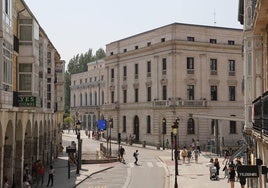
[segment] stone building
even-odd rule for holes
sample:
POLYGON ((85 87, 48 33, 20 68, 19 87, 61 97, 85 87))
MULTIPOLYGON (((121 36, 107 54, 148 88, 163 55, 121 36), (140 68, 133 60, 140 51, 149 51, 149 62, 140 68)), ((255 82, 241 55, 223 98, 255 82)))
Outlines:
POLYGON ((61 59, 60 55, 26 4, 23 0, 7 0, 0 3, 1 6, 0 43, 0 105, 0 185, 3 185, 3 179, 6 175, 13 186, 22 187, 22 181, 24 166, 27 165, 31 168, 33 162, 39 159, 42 160, 45 165, 50 164, 57 155, 57 146, 61 139, 61 129, 63 120, 64 102, 64 78, 65 62, 61 59))
MULTIPOLYGON (((243 41, 244 47, 243 52, 244 70, 245 96, 244 100, 245 110, 245 134, 248 143, 247 164, 256 165, 258 160, 254 159, 261 159, 258 161, 262 161, 262 165, 260 162, 258 165, 267 166, 268 164, 267 157, 268 159, 268 139, 267 108, 268 75, 267 54, 268 39, 267 30, 268 18, 267 16, 268 2, 264 0, 239 0, 239 13, 238 19, 244 28, 243 36, 244 40, 243 41)), ((259 178, 252 179, 248 179, 248 187, 257 187, 266 188, 268 183, 267 173, 261 174, 260 172, 259 178)))
MULTIPOLYGON (((195 25, 174 23, 107 44, 106 52, 103 87, 101 91, 104 96, 104 100, 96 106, 95 112, 90 113, 99 113, 100 117, 112 122, 112 137, 116 140, 119 132, 123 140, 128 139, 130 135, 134 137, 134 142, 147 143, 159 147, 166 139, 170 141, 173 122, 178 118, 180 119, 178 136, 180 146, 189 146, 193 139, 198 140, 204 147, 208 142, 213 143, 217 142, 217 146, 237 146, 237 142, 242 138, 243 118, 243 99, 242 86, 243 64, 241 55, 242 41, 242 30, 229 28, 195 25)), ((71 93, 73 112, 80 108, 81 104, 85 104, 83 96, 89 96, 86 100, 92 100, 89 93, 83 88, 85 82, 92 77, 90 72, 85 72, 72 77, 72 88, 76 87, 78 90, 71 93)), ((82 112, 78 110, 81 116, 90 112, 82 112)), ((96 92, 97 98, 101 95, 96 92)))

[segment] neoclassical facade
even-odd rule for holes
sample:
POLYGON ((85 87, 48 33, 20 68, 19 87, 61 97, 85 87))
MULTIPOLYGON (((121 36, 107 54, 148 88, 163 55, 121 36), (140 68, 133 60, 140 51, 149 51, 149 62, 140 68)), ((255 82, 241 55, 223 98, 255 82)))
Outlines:
MULTIPOLYGON (((236 146, 238 141, 242 139, 243 119, 243 94, 242 90, 243 70, 243 64, 241 55, 242 43, 242 30, 237 29, 175 23, 106 44, 106 52, 103 87, 101 87, 104 97, 103 103, 97 103, 96 112, 88 110, 87 113, 100 114, 100 118, 108 120, 113 119, 112 137, 116 139, 119 132, 123 140, 130 136, 134 136, 137 143, 145 141, 149 144, 159 146, 167 139, 170 141, 171 127, 176 118, 180 118, 178 138, 180 146, 189 146, 192 139, 198 139, 204 147, 209 141, 217 141, 218 146, 236 146)), ((84 99, 83 95, 91 96, 81 89, 84 85, 85 79, 92 77, 90 72, 74 75, 72 82, 78 90, 71 93, 73 112, 79 108, 84 99)), ((97 94, 101 100, 102 94, 97 94)), ((80 110, 79 115, 83 116, 80 110)))
POLYGON ((31 169, 33 162, 39 159, 42 160, 45 165, 50 164, 57 155, 57 146, 61 139, 61 132, 63 119, 64 103, 64 80, 65 62, 61 59, 60 55, 26 4, 23 0, 8 0, 4 1, 0 1, 1 12, 0 37, 0 59, 0 151, 0 185, 3 186, 3 179, 6 175, 12 185, 18 187, 22 187, 24 165, 28 165, 31 169))

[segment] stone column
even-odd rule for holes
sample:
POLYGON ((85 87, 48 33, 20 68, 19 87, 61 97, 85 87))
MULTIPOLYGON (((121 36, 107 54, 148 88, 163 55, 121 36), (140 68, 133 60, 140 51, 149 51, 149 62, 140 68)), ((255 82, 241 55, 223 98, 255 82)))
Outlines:
POLYGON ((15 184, 15 187, 22 187, 23 177, 23 163, 24 163, 22 155, 23 153, 23 148, 22 146, 23 144, 22 140, 16 140, 16 144, 15 161, 15 170, 14 174, 15 174, 13 183, 15 184))

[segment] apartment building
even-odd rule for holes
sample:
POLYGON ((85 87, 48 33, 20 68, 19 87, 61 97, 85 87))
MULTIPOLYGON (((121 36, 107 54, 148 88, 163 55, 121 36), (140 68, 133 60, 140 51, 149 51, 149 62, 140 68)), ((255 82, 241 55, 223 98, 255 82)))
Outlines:
POLYGON ((0 118, 0 185, 3 185, 3 178, 7 176, 13 186, 22 187, 23 168, 27 165, 31 168, 33 162, 40 159, 46 165, 50 163, 57 155, 57 145, 61 140, 61 131, 63 119, 64 103, 64 78, 65 62, 61 59, 60 55, 26 4, 23 0, 7 0, 0 3, 1 7, 0 50, 0 118))
POLYGON ((268 187, 268 181, 266 167, 268 164, 267 160, 268 154, 268 139, 267 108, 268 75, 267 54, 267 46, 268 42, 267 27, 268 22, 267 11, 268 5, 267 1, 261 0, 239 0, 239 13, 238 19, 244 28, 244 38, 243 42, 244 46, 243 53, 245 86, 245 96, 244 100, 245 110, 245 118, 246 132, 248 147, 247 164, 253 165, 257 165, 265 170, 260 170, 259 177, 252 179, 248 179, 248 187, 259 187, 264 188, 268 187))
MULTIPOLYGON (((135 142, 145 143, 159 147, 168 139, 171 144, 171 127, 176 119, 180 118, 178 137, 180 147, 189 146, 193 139, 198 139, 203 147, 209 143, 214 143, 220 150, 227 146, 237 146, 238 141, 242 139, 243 119, 243 94, 242 90, 243 70, 243 64, 241 55, 242 43, 242 30, 229 28, 174 23, 107 44, 106 51, 104 78, 104 101, 97 106, 100 112, 100 117, 112 122, 112 138, 116 139, 119 132, 123 141, 133 136, 135 142)), ((83 90, 79 89, 71 94, 73 111, 80 108, 81 100, 87 95, 89 100, 94 100, 83 90), (80 99, 77 99, 75 92, 80 93, 80 99)), ((92 74, 88 72, 75 75, 72 79, 72 87, 81 88, 84 84, 84 80, 89 79, 92 74)), ((95 118, 92 122, 96 123, 95 118)))

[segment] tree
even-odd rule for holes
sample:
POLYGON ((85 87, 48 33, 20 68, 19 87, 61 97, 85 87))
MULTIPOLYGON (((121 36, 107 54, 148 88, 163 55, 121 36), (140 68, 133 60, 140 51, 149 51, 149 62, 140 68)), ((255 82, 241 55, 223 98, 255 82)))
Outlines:
POLYGON ((74 119, 73 118, 69 116, 69 117, 64 118, 64 124, 67 125, 68 125, 68 129, 72 127, 70 125, 74 123, 74 119))

